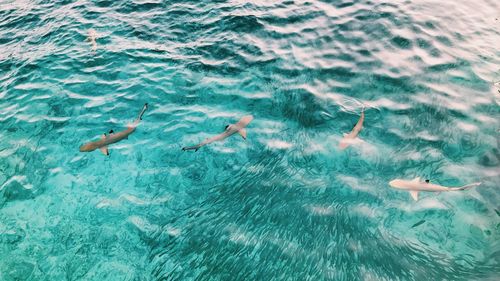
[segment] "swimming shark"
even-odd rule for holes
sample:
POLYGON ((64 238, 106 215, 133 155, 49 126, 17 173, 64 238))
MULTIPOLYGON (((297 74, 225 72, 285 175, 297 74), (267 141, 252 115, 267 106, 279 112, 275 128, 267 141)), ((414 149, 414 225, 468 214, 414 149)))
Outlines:
POLYGON ((247 133, 245 128, 253 119, 253 115, 248 115, 243 117, 235 124, 227 125, 224 132, 216 136, 209 138, 198 144, 194 146, 189 146, 181 148, 183 151, 190 150, 195 150, 195 152, 200 148, 205 145, 209 144, 216 141, 221 141, 234 134, 239 133, 246 141, 247 133))
POLYGON ((143 107, 137 118, 133 123, 128 125, 126 130, 120 132, 114 133, 112 129, 109 133, 109 136, 104 133, 99 141, 89 142, 79 147, 80 152, 90 152, 99 149, 104 155, 109 155, 108 145, 115 143, 128 138, 128 136, 134 132, 142 117, 144 113, 148 108, 147 102, 143 107))
POLYGON ((482 183, 480 182, 473 183, 459 187, 447 187, 436 184, 430 183, 428 180, 423 181, 418 177, 412 180, 395 179, 389 182, 389 185, 394 188, 399 189, 405 190, 409 191, 412 197, 416 202, 418 199, 418 195, 420 191, 435 192, 439 192, 456 191, 465 190, 477 186, 478 186, 482 183))
POLYGON ((88 32, 88 36, 87 40, 92 44, 92 51, 96 51, 97 47, 96 38, 97 38, 97 34, 95 30, 93 29, 89 29, 88 32))
POLYGON ((339 144, 339 148, 342 150, 345 149, 353 143, 353 141, 357 136, 361 130, 362 128, 365 116, 364 111, 364 106, 361 111, 361 116, 360 118, 352 130, 349 134, 344 134, 344 136, 341 140, 339 144))

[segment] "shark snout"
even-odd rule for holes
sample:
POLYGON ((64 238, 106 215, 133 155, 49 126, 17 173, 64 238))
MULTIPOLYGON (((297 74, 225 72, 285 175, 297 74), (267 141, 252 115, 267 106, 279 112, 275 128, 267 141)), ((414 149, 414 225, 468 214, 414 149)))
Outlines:
POLYGON ((96 147, 89 143, 85 144, 81 146, 80 145, 79 151, 82 152, 88 152, 92 151, 96 149, 96 147))
POLYGON ((389 184, 391 187, 396 188, 400 188, 402 187, 402 183, 401 180, 396 179, 391 181, 390 180, 389 184))

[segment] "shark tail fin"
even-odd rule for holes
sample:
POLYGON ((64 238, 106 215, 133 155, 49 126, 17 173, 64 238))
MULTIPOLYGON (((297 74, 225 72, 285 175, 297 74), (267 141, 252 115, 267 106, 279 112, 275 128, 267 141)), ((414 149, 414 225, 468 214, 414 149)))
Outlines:
POLYGON ((418 201, 418 196, 419 192, 417 191, 409 191, 412 198, 416 201, 418 201))
POLYGON ((191 150, 195 150, 196 153, 201 146, 199 145, 195 145, 197 146, 192 146, 182 147, 182 150, 185 151, 191 150))
POLYGON ((145 103, 142 109, 141 110, 141 111, 135 121, 130 125, 128 126, 131 127, 136 127, 142 119, 143 116, 145 112, 148 108, 148 103, 145 103))
POLYGON ((473 187, 479 186, 482 183, 480 182, 475 182, 477 183, 473 183, 466 185, 463 186, 458 188, 457 190, 465 190, 469 189, 473 187))
POLYGON ((243 138, 244 139, 246 140, 247 138, 247 132, 245 128, 243 128, 238 131, 238 132, 243 138))
POLYGON ((138 117, 139 120, 142 120, 142 117, 144 113, 148 108, 148 103, 145 103, 138 117))
POLYGON ((143 116, 145 112, 148 108, 148 103, 145 103, 138 116, 133 123, 127 125, 128 128, 133 128, 137 127, 139 123, 142 119, 143 116))
POLYGON ((136 122, 140 122, 138 121, 142 120, 142 118, 145 112, 148 108, 148 103, 145 103, 138 116, 136 120, 136 122))

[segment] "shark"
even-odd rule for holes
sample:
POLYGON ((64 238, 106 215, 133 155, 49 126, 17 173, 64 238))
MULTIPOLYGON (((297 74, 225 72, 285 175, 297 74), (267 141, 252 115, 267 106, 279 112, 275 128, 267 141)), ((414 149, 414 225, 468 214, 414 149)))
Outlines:
POLYGON ((358 121, 350 133, 344 135, 339 144, 339 149, 343 150, 350 146, 353 142, 353 141, 358 135, 362 128, 365 117, 364 110, 364 106, 361 111, 361 115, 358 121))
POLYGON ((97 47, 96 38, 97 38, 97 34, 95 30, 93 29, 89 29, 88 32, 88 36, 87 40, 92 44, 92 51, 96 51, 97 47))
POLYGON ((406 190, 410 192, 411 197, 416 201, 418 200, 419 194, 420 191, 433 192, 439 192, 458 191, 465 190, 474 187, 479 186, 482 182, 477 182, 466 185, 459 187, 449 187, 443 186, 436 184, 430 183, 429 180, 422 181, 419 176, 412 180, 395 179, 389 182, 390 186, 396 189, 406 190))
POLYGON ((148 108, 147 102, 143 107, 141 111, 135 121, 131 124, 129 124, 125 130, 115 133, 111 130, 108 135, 104 134, 102 135, 100 140, 86 143, 79 147, 80 152, 90 152, 98 149, 105 155, 109 156, 108 145, 113 144, 120 141, 124 139, 128 139, 128 136, 134 132, 137 126, 142 119, 143 115, 148 108))
POLYGON ((243 117, 235 124, 227 125, 224 132, 211 138, 209 138, 198 144, 193 146, 187 146, 182 148, 183 151, 192 150, 198 151, 198 149, 205 145, 212 143, 212 142, 221 141, 229 137, 234 134, 239 133, 246 141, 247 133, 245 128, 253 119, 253 115, 248 115, 243 117))

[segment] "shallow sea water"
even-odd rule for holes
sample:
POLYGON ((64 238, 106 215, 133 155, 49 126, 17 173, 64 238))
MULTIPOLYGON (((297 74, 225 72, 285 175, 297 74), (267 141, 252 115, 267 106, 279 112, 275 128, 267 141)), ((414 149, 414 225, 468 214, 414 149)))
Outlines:
POLYGON ((0 280, 496 280, 500 274, 500 85, 493 84, 500 80, 500 4, 496 1, 316 1, 47 1, 1 0, 0 13, 0 280), (99 152, 79 153, 79 146, 112 129, 119 131, 135 118, 145 101, 151 105, 137 131, 126 140, 111 146, 109 158, 99 152), (390 188, 388 182, 395 178, 411 179, 418 176, 443 185, 456 186, 481 180, 482 186, 462 192, 422 193, 415 203, 408 193, 390 188), (193 152, 181 152, 181 146, 191 145, 223 131, 224 127, 251 113, 255 118, 248 128, 248 141, 236 136, 193 152), (363 104, 366 108, 365 124, 355 144, 343 151, 338 150, 338 140, 356 124, 363 104), (98 49, 93 53, 86 39, 89 28, 96 29, 98 49))

